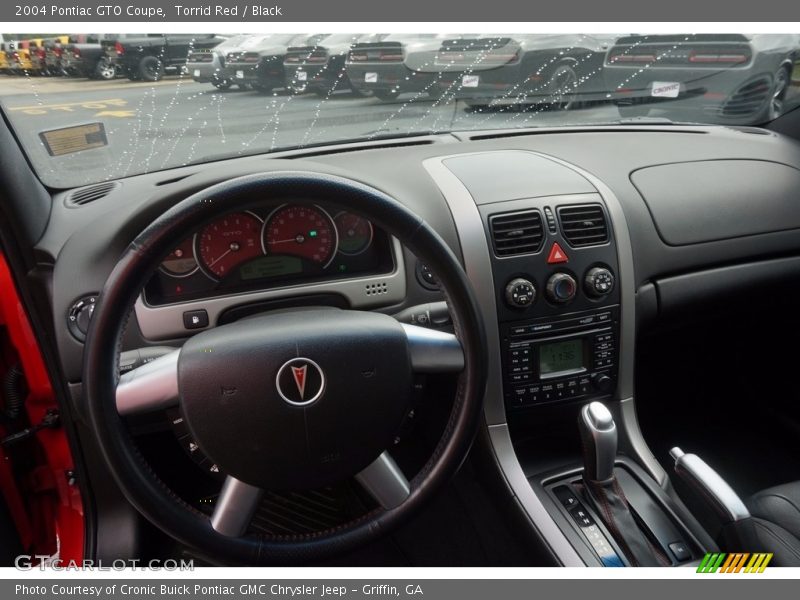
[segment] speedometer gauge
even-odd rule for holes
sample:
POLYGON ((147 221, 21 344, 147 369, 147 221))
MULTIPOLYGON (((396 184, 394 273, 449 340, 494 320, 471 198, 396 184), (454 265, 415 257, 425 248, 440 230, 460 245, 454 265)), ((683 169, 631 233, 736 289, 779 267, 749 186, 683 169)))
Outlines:
POLYGON ((159 267, 162 272, 172 277, 179 278, 187 277, 195 272, 198 267, 194 254, 192 238, 185 240, 166 257, 159 267))
POLYGON ((338 248, 339 252, 345 255, 352 256, 360 254, 366 250, 371 244, 373 237, 373 228, 371 223, 366 219, 355 214, 343 211, 334 216, 334 221, 337 228, 339 243, 338 248))
POLYGON ((260 235, 262 224, 261 219, 249 212, 239 212, 223 216, 209 224, 195 236, 196 255, 201 267, 206 274, 213 279, 218 280, 225 278, 232 271, 244 263, 261 255, 262 251, 260 240, 260 235))
POLYGON ((268 218, 264 226, 263 236, 263 250, 268 255, 288 255, 300 257, 321 265, 323 268, 328 266, 335 255, 338 239, 335 225, 327 212, 316 206, 298 205, 283 205, 275 210, 268 218))

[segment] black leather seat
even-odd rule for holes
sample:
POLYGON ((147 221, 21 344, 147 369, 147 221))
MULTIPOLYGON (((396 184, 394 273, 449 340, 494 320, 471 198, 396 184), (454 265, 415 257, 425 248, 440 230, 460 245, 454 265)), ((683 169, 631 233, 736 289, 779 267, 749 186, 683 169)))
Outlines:
POLYGON ((759 541, 762 545, 762 550, 775 553, 770 564, 774 566, 800 566, 800 481, 798 481, 769 488, 753 495, 747 502, 759 541))

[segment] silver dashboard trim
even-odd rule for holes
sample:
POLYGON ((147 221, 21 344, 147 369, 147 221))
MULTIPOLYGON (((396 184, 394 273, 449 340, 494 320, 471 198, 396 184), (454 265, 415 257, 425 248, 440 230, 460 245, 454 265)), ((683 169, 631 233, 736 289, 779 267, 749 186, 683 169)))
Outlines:
POLYGON ((209 298, 159 306, 147 305, 141 293, 134 308, 139 326, 144 338, 152 341, 182 338, 215 326, 220 315, 227 309, 246 303, 290 297, 300 294, 327 293, 340 294, 348 300, 354 309, 364 309, 400 303, 406 298, 406 272, 402 246, 396 238, 391 237, 392 255, 395 267, 390 273, 300 285, 295 285, 209 298), (183 324, 183 312, 203 309, 208 312, 209 324, 205 329, 187 330, 183 324))
MULTIPOLYGON (((514 450, 507 424, 503 396, 499 336, 491 261, 482 218, 471 194, 458 177, 443 164, 445 160, 465 153, 426 159, 423 165, 444 196, 455 222, 466 270, 481 306, 490 347, 484 415, 491 443, 503 473, 533 525, 564 566, 584 566, 583 562, 533 490, 524 473, 514 450)), ((619 265, 618 281, 621 297, 620 359, 617 391, 614 400, 619 412, 618 429, 630 445, 637 460, 661 486, 668 476, 648 447, 640 429, 634 405, 635 287, 632 247, 627 222, 622 206, 610 188, 592 174, 566 161, 535 151, 524 151, 571 169, 592 183, 601 197, 610 216, 612 229, 616 240, 619 265)), ((466 154, 487 154, 493 151, 480 151, 466 154)))
POLYGON ((615 398, 619 413, 617 426, 621 435, 627 439, 638 461, 659 485, 663 486, 668 478, 667 473, 653 455, 642 434, 636 413, 634 397, 634 365, 636 334, 636 317, 635 313, 636 295, 635 275, 630 235, 623 207, 611 189, 599 178, 577 166, 555 157, 536 152, 532 153, 572 169, 593 184, 602 198, 611 219, 612 230, 617 244, 617 255, 619 263, 619 271, 617 278, 621 296, 621 323, 618 383, 615 398))
POLYGON ((440 190, 447 203, 455 223, 465 269, 475 292, 483 317, 489 346, 484 409, 484 415, 491 443, 502 472, 538 534, 544 540, 560 563, 565 566, 585 566, 583 562, 533 490, 524 473, 514 450, 507 425, 501 385, 501 363, 497 312, 490 254, 482 219, 474 200, 465 186, 443 163, 449 156, 428 159, 422 162, 424 167, 440 190))

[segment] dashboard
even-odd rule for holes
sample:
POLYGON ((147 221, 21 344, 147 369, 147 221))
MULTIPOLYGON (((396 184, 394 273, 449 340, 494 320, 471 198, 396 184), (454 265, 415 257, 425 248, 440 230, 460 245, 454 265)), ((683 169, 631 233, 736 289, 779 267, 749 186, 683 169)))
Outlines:
MULTIPOLYGON (((486 255, 470 279, 492 291, 492 320, 505 326, 517 318, 530 320, 598 308, 598 302, 580 293, 575 302, 558 307, 544 299, 550 241, 533 255, 534 264, 524 258, 498 259, 491 250, 488 229, 491 215, 530 208, 552 210, 570 202, 597 204, 608 214, 611 243, 579 251, 563 246, 573 262, 562 266, 580 283, 592 266, 610 266, 618 285, 607 303, 621 306, 619 351, 624 353, 624 330, 647 318, 670 313, 696 300, 697 278, 707 276, 717 289, 759 281, 773 271, 750 263, 775 258, 770 267, 792 268, 791 254, 800 248, 800 222, 791 199, 800 187, 800 143, 770 131, 728 127, 640 126, 582 128, 431 136, 391 145, 343 146, 305 157, 301 151, 250 157, 132 177, 119 183, 98 200, 76 208, 69 203, 70 190, 54 194, 49 221, 36 246, 42 264, 53 264, 53 314, 64 372, 70 382, 80 382, 83 341, 66 327, 74 307, 96 296, 125 246, 157 216, 192 193, 231 178, 256 172, 300 169, 348 177, 380 189, 421 216, 464 260, 475 245, 486 255), (529 275, 541 298, 528 312, 508 307, 502 295, 511 275, 529 275), (471 217, 460 224, 453 197, 471 217), (675 215, 690 226, 677 236, 675 215), (730 264, 744 270, 728 277, 730 264)), ((186 312, 205 311, 211 327, 227 312, 243 305, 324 295, 339 298, 345 307, 397 312, 411 306, 443 299, 435 287, 427 286, 412 255, 372 224, 342 213, 342 206, 310 206, 299 198, 241 215, 227 215, 178 241, 142 293, 126 344, 135 348, 191 335, 183 323, 186 312), (287 222, 303 223, 305 228, 287 230, 287 222)), ((632 374, 621 359, 618 394, 632 394, 632 374)), ((502 355, 498 328, 496 349, 502 355)))
MULTIPOLYGON (((83 340, 70 329, 75 308, 90 306, 128 244, 154 219, 188 196, 217 183, 252 173, 300 170, 346 177, 379 189, 419 215, 441 236, 462 262, 483 313, 489 353, 485 417, 490 445, 517 501, 563 565, 594 564, 591 552, 569 537, 571 525, 560 521, 547 493, 530 483, 537 473, 517 459, 511 428, 526 418, 533 422, 556 404, 602 398, 614 406, 627 452, 659 483, 666 475, 647 447, 636 420, 634 374, 637 337, 652 322, 726 300, 746 289, 764 289, 800 275, 800 215, 795 202, 800 184, 800 144, 792 138, 758 128, 637 125, 508 132, 479 132, 436 135, 387 144, 344 145, 305 155, 303 151, 240 158, 133 177, 120 182, 95 201, 77 208, 69 203, 70 190, 53 194, 51 214, 35 247, 39 262, 53 269, 49 287, 61 369, 78 405, 81 397, 83 340)), ((443 301, 443 295, 409 251, 374 224, 336 204, 305 202, 299 198, 267 202, 247 212, 227 213, 178 240, 143 289, 123 341, 123 351, 161 345, 178 346, 195 332, 261 311, 315 303, 398 315, 443 301)))

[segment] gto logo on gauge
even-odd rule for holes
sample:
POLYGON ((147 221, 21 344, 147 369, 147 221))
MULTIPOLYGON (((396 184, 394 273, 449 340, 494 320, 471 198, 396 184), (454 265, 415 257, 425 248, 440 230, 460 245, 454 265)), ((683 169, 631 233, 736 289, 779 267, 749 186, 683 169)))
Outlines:
POLYGON ((315 361, 305 358, 294 358, 283 364, 277 373, 276 382, 277 391, 283 400, 295 406, 306 406, 318 400, 323 394, 325 387, 325 379, 323 371, 315 361))

